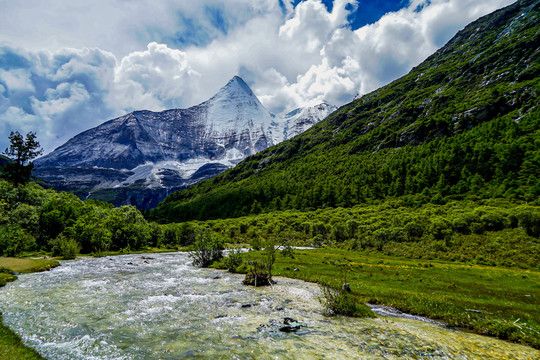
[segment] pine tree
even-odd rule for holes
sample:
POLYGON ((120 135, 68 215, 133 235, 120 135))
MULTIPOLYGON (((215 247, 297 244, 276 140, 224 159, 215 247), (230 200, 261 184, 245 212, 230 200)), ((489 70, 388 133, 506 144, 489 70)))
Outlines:
POLYGON ((42 154, 43 150, 36 138, 36 134, 32 132, 27 133, 25 138, 17 131, 15 132, 11 132, 9 136, 10 144, 9 148, 6 148, 4 154, 12 161, 2 167, 2 176, 15 185, 26 184, 29 180, 34 166, 31 160, 42 154))

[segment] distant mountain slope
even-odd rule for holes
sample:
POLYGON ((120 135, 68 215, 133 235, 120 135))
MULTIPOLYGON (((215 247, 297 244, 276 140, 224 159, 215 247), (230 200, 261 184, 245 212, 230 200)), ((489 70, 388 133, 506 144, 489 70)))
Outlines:
POLYGON ((104 123, 74 137, 51 153, 35 161, 38 175, 48 181, 58 190, 71 190, 83 198, 89 197, 112 202, 116 205, 131 204, 144 209, 153 207, 172 190, 184 188, 220 173, 233 166, 246 157, 300 133, 325 117, 336 108, 324 103, 312 108, 296 109, 297 116, 290 116, 284 119, 277 118, 263 106, 249 87, 241 78, 235 76, 212 98, 196 106, 186 109, 173 109, 160 112, 136 111, 104 123))
POLYGON ((313 209, 330 206, 350 206, 358 203, 399 196, 405 203, 444 202, 446 198, 481 197, 505 197, 537 202, 540 189, 538 179, 540 175, 540 109, 538 104, 540 65, 540 21, 538 1, 524 0, 481 18, 460 31, 451 41, 404 77, 343 107, 301 135, 248 158, 234 168, 219 176, 189 189, 170 195, 153 213, 154 217, 167 221, 232 217, 256 212, 283 209, 313 209))
POLYGON ((254 153, 278 142, 283 138, 272 114, 265 109, 242 79, 235 77, 215 95, 215 96, 199 105, 186 109, 174 109, 161 112, 137 111, 112 120, 79 134, 51 153, 35 162, 38 166, 97 167, 118 169, 131 169, 149 162, 157 163, 161 161, 176 160, 180 162, 201 157, 221 159, 229 156, 231 161, 254 153))

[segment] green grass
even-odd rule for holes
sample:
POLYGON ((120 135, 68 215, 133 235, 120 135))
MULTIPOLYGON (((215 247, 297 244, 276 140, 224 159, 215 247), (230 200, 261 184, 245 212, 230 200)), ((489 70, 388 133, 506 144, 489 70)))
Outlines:
POLYGON ((55 260, 41 259, 15 258, 7 257, 0 257, 0 268, 3 267, 17 273, 31 273, 35 272, 46 271, 59 265, 59 262, 55 260))
MULTIPOLYGON (((344 272, 354 293, 358 294, 366 302, 388 305, 405 312, 441 320, 453 327, 466 328, 475 332, 540 348, 540 272, 536 270, 523 270, 461 264, 438 261, 407 260, 375 254, 371 254, 337 249, 318 249, 312 250, 295 251, 295 259, 278 256, 273 269, 273 274, 314 282, 332 282, 342 277, 344 272)), ((261 257, 260 252, 250 252, 246 255, 245 260, 255 260, 261 257)))
MULTIPOLYGON (((15 360, 38 359, 44 359, 36 351, 24 345, 20 337, 2 323, 0 326, 0 360, 15 360)), ((6 268, 14 272, 21 273, 27 273, 45 271, 59 265, 57 261, 53 260, 39 259, 5 258, 0 258, 0 268, 6 268)), ((5 285, 6 281, 14 281, 17 277, 4 272, 0 273, 0 287, 5 285)), ((0 322, 2 322, 2 318, 0 313, 0 322)))
MULTIPOLYGON (((10 360, 43 359, 36 351, 25 346, 22 342, 21 338, 16 334, 8 328, 2 325, 0 328, 0 360, 10 360)), ((1 314, 0 319, 1 321, 1 314)))

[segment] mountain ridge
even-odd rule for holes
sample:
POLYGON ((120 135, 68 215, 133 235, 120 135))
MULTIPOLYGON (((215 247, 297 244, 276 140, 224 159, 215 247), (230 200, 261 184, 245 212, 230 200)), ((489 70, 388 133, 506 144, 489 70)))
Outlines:
POLYGON ((158 112, 138 110, 110 120, 77 135, 50 153, 35 161, 37 168, 36 173, 50 183, 56 190, 72 190, 80 197, 111 201, 116 205, 131 204, 143 209, 154 206, 171 191, 188 187, 199 181, 216 175, 235 165, 244 158, 282 141, 290 136, 286 129, 293 127, 292 135, 296 135, 327 115, 336 108, 325 103, 318 106, 317 111, 304 111, 306 115, 279 120, 264 107, 246 83, 236 75, 212 97, 205 102, 186 109, 171 109, 158 112), (138 193, 143 194, 140 199, 136 198, 138 193))
POLYGON ((539 135, 539 117, 538 100, 540 67, 537 60, 540 53, 539 2, 530 0, 523 0, 477 20, 460 31, 444 46, 405 76, 344 106, 299 136, 247 158, 233 169, 209 181, 201 183, 187 191, 172 194, 153 213, 153 217, 167 221, 199 220, 247 215, 253 210, 266 211, 294 209, 303 210, 337 206, 347 206, 389 197, 399 197, 409 204, 446 201, 445 198, 484 197, 510 197, 531 201, 537 200, 540 190, 537 182, 540 156, 536 140, 539 135))

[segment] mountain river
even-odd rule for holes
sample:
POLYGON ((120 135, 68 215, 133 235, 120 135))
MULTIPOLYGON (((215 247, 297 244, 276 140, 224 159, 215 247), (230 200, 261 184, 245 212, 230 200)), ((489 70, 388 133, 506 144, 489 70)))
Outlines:
POLYGON ((61 266, 48 272, 20 275, 19 279, 0 290, 0 309, 3 313, 4 323, 21 336, 26 344, 34 348, 47 359, 180 359, 184 358, 227 359, 539 359, 540 353, 531 348, 483 336, 450 329, 425 319, 391 316, 387 308, 376 309, 381 315, 375 319, 360 319, 324 316, 318 300, 319 289, 316 284, 282 278, 272 287, 255 289, 241 285, 242 276, 211 269, 194 269, 186 253, 169 253, 81 259, 63 262, 61 266), (291 318, 304 324, 297 333, 279 331, 285 318, 291 318))

